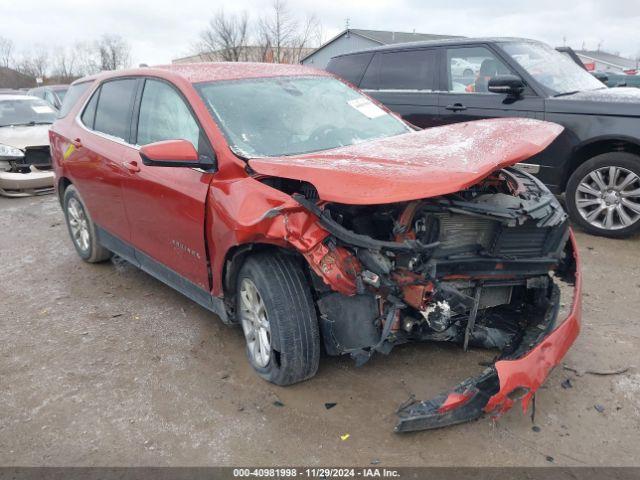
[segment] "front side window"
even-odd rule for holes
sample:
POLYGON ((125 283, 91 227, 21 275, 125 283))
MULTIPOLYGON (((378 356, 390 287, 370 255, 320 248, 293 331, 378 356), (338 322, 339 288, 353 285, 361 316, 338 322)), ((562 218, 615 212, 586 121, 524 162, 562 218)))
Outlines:
POLYGON ((102 85, 95 116, 94 126, 94 130, 101 132, 116 138, 128 141, 131 119, 133 98, 137 80, 130 78, 129 79, 113 80, 107 81, 102 85))
POLYGON ((137 136, 137 144, 142 145, 164 140, 181 139, 190 141, 197 150, 200 131, 199 126, 182 98, 173 87, 162 81, 147 79, 145 84, 140 106, 137 136))
POLYGON ((4 99, 0 95, 0 127, 25 125, 48 124, 53 123, 56 117, 54 109, 46 102, 38 98, 24 97, 14 97, 8 96, 4 99))
POLYGON ((458 93, 490 93, 488 90, 488 83, 490 78, 499 75, 511 74, 510 69, 495 54, 485 47, 464 47, 462 48, 452 48, 447 50, 447 54, 446 67, 448 79, 448 91, 458 93))
POLYGON ((415 50, 411 51, 384 53, 378 53, 371 62, 361 82, 361 88, 379 90, 421 90, 430 91, 435 89, 436 83, 436 55, 434 50, 415 50))
POLYGON ((411 131, 406 124, 339 80, 329 77, 277 77, 271 78, 204 83, 197 86, 201 96, 224 133, 233 151, 244 158, 291 155, 320 151, 357 143, 372 139, 393 136, 411 131))
POLYGON ((551 95, 562 95, 581 91, 605 88, 602 83, 568 57, 545 44, 531 42, 503 43, 502 48, 537 81, 547 89, 551 95))

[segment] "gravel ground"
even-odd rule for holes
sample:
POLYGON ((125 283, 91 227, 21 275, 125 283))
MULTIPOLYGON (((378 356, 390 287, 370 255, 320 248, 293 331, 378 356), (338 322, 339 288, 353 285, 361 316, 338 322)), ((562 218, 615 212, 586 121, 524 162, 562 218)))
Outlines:
POLYGON ((241 329, 225 326, 216 317, 148 275, 118 259, 101 265, 86 265, 77 256, 68 237, 59 205, 53 196, 0 201, 0 465, 102 466, 123 465, 366 465, 379 461, 381 466, 466 465, 640 465, 640 361, 640 265, 638 238, 615 241, 578 234, 584 273, 584 313, 582 333, 564 362, 579 371, 630 368, 626 373, 603 376, 556 369, 538 394, 535 424, 516 407, 497 422, 489 418, 441 430, 401 435, 393 434, 394 409, 413 392, 419 398, 431 397, 479 370, 488 353, 435 344, 411 345, 397 348, 387 357, 379 355, 359 369, 347 358, 323 358, 316 378, 287 388, 272 386, 255 376, 245 358, 241 329), (571 389, 561 386, 569 378, 571 389))

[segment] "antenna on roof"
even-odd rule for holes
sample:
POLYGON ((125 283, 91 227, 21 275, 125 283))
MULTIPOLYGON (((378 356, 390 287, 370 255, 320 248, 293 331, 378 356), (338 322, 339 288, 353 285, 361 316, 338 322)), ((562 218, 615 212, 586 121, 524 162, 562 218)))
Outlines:
POLYGON ((350 28, 350 19, 351 18, 347 17, 345 19, 345 28, 348 32, 350 28))

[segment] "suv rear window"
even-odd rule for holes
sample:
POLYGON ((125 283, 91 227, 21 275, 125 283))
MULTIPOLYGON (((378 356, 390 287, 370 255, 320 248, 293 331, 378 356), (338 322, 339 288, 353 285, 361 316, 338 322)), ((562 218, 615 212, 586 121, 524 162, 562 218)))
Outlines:
POLYGON ((91 81, 85 81, 87 82, 78 83, 70 86, 67 91, 57 116, 59 118, 64 118, 70 111, 78 100, 84 93, 92 83, 91 81))
POLYGON ((434 90, 436 86, 436 54, 434 50, 414 50, 386 53, 377 53, 371 62, 362 80, 360 87, 364 89, 387 90, 434 90))
POLYGON ((122 139, 128 142, 129 138, 133 99, 138 79, 128 78, 119 80, 110 80, 102 85, 95 116, 94 126, 94 130, 122 139))
POLYGON ((334 58, 328 63, 326 70, 357 86, 362 78, 364 72, 372 57, 372 53, 364 53, 334 58))

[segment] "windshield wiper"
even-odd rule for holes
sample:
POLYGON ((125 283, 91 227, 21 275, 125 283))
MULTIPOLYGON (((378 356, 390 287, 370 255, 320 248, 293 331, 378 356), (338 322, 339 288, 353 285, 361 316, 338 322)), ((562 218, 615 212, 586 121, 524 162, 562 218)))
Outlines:
POLYGON ((578 90, 573 91, 565 92, 554 95, 554 97, 559 97, 571 95, 581 92, 578 90))
POLYGON ((1 126, 31 126, 47 124, 51 124, 54 122, 50 122, 46 121, 47 122, 39 121, 40 122, 32 121, 28 121, 30 122, 20 123, 15 123, 3 125, 1 126))

